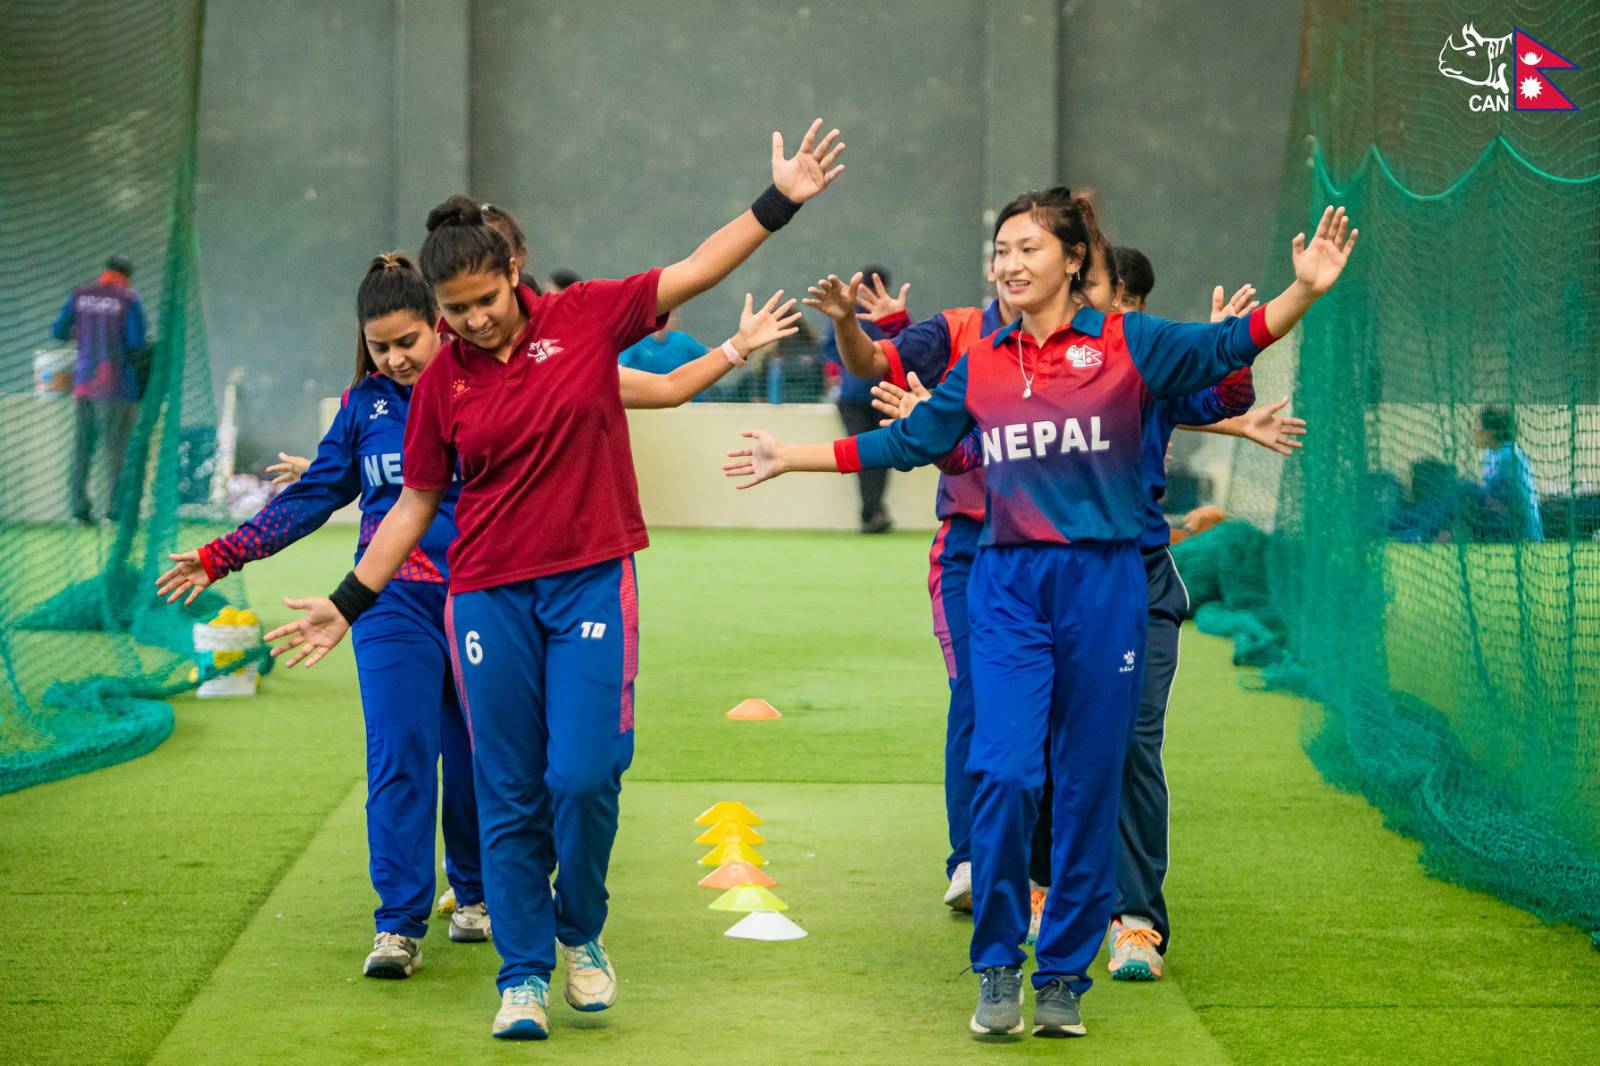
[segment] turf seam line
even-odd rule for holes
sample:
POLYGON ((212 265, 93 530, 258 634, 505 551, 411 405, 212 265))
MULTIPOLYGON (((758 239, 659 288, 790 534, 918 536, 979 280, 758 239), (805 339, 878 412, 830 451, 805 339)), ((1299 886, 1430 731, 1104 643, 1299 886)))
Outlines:
POLYGON ((241 937, 260 915, 279 884, 348 801, 352 792, 365 790, 366 778, 362 773, 355 778, 353 786, 340 796, 325 812, 321 820, 316 823, 299 848, 287 856, 261 888, 259 901, 243 917, 220 951, 212 961, 206 973, 187 990, 171 1020, 152 1044, 144 1061, 152 1061, 190 1009, 201 992, 234 949, 241 937))

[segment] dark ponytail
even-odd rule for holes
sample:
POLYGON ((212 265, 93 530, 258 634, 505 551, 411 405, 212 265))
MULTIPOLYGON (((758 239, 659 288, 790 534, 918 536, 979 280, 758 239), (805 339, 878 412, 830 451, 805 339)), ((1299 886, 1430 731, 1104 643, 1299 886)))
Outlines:
POLYGON ((1055 235, 1069 255, 1076 253, 1081 245, 1085 264, 1072 279, 1071 288, 1075 291, 1083 288, 1085 268, 1092 260, 1097 259, 1107 263, 1108 274, 1114 282, 1116 277, 1110 247, 1099 228, 1091 190, 1081 190, 1076 193, 1062 185, 1043 190, 1031 190, 1016 197, 1003 208, 997 217, 992 238, 997 238, 1001 227, 1010 218, 1027 213, 1043 228, 1055 235))
POLYGON ((525 233, 516 218, 503 208, 491 203, 485 203, 480 206, 480 211, 486 224, 500 233, 507 242, 513 259, 523 257, 523 263, 519 283, 527 286, 536 294, 542 294, 541 288, 527 267, 527 246, 525 233))
POLYGON ((511 249, 505 238, 486 220, 480 203, 458 193, 428 212, 426 223, 428 233, 419 255, 422 273, 429 283, 436 286, 464 273, 489 272, 512 273, 511 249))
POLYGON ((377 255, 371 262, 357 294, 358 338, 356 360, 356 372, 351 387, 358 385, 370 374, 378 372, 378 368, 368 349, 363 327, 368 323, 395 312, 412 312, 432 330, 438 318, 437 305, 432 289, 409 259, 400 252, 377 255))

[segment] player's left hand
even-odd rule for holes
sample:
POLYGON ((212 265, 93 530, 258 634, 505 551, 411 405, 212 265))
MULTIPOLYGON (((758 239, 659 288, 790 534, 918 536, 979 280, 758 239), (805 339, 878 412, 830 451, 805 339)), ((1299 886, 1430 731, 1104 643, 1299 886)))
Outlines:
POLYGON ((1297 283, 1303 287, 1313 299, 1320 297, 1330 289, 1343 270, 1355 245, 1359 231, 1352 228, 1343 207, 1328 206, 1325 210, 1309 243, 1304 233, 1297 234, 1293 241, 1293 262, 1297 283))
POLYGON ((880 382, 872 387, 873 407, 886 417, 880 421, 880 427, 887 427, 897 420, 908 417, 917 404, 930 398, 931 394, 922 384, 914 371, 907 374, 909 389, 903 389, 888 381, 880 382))
POLYGON ((869 321, 878 322, 893 315, 907 313, 910 283, 903 283, 897 296, 891 296, 887 291, 881 277, 875 272, 870 279, 871 285, 862 284, 855 296, 869 321))
POLYGON ((1240 427, 1245 437, 1280 455, 1291 455, 1293 450, 1302 448, 1302 443, 1298 438, 1306 435, 1306 423, 1304 419, 1279 414, 1291 399, 1287 395, 1275 403, 1253 409, 1241 418, 1240 427))
POLYGON ((284 663, 289 669, 299 665, 314 666, 331 650, 338 645, 350 628, 349 624, 330 599, 322 597, 300 599, 283 598, 287 607, 305 612, 301 617, 267 633, 264 638, 269 643, 287 637, 284 643, 274 646, 271 653, 274 659, 289 652, 292 656, 284 663))
POLYGON ((157 596, 164 596, 169 604, 175 601, 187 591, 183 606, 189 606, 212 581, 201 563, 197 549, 168 555, 174 565, 157 579, 157 596))
POLYGON ((1224 300, 1225 291, 1221 284, 1215 287, 1212 294, 1210 322, 1215 323, 1230 317, 1243 317, 1253 312, 1260 304, 1255 298, 1256 290, 1254 286, 1247 283, 1234 293, 1231 298, 1224 300))
POLYGON ((727 453, 730 461, 724 464, 723 471, 726 477, 747 477, 751 479, 736 486, 740 490, 747 489, 778 476, 784 472, 780 457, 782 446, 771 433, 761 430, 744 430, 741 435, 756 442, 751 448, 732 450, 727 453))
POLYGON ((838 139, 840 131, 834 128, 819 142, 816 137, 824 121, 819 117, 809 127, 794 158, 785 158, 783 137, 780 131, 773 131, 771 162, 773 183, 782 194, 795 203, 802 204, 814 197, 835 180, 845 167, 837 162, 846 145, 838 139))
POLYGON ((745 355, 797 333, 801 314, 795 308, 796 301, 792 298, 779 304, 784 292, 780 289, 771 296, 760 309, 754 309, 752 294, 746 293, 739 331, 733 339, 734 346, 745 355))

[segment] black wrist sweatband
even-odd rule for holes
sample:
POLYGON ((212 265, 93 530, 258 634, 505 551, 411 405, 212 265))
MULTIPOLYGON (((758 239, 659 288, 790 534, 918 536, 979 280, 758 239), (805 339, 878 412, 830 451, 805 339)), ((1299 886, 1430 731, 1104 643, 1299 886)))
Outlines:
POLYGON ((353 624, 362 614, 376 603, 379 594, 373 591, 360 582, 352 570, 345 577, 329 598, 336 608, 349 624, 353 624))
POLYGON ((774 185, 769 185, 751 205, 751 210, 761 225, 770 232, 776 232, 791 220, 802 205, 789 199, 774 185))

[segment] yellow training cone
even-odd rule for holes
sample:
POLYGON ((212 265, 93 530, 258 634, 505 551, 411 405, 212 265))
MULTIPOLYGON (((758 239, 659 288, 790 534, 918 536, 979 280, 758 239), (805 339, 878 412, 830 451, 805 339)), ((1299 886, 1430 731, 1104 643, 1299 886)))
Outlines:
POLYGON ((782 714, 766 701, 757 699, 746 699, 725 713, 727 718, 733 720, 772 720, 782 718, 782 714))
POLYGON ((745 885, 756 885, 769 888, 773 887, 778 883, 759 869, 747 863, 739 862, 730 862, 719 867, 698 882, 701 887, 725 890, 745 885))
POLYGON ((787 909, 787 905, 768 889, 755 885, 746 885, 730 889, 709 905, 710 909, 745 913, 756 911, 782 911, 787 909))
POLYGON ((757 845, 765 843, 766 838, 748 825, 730 821, 717 823, 696 838, 695 843, 705 845, 711 845, 735 843, 757 845))
POLYGON ((748 825, 759 825, 764 820, 752 810, 739 801, 722 801, 705 810, 695 819, 695 823, 708 826, 721 822, 735 822, 748 825))
POLYGON ((742 862, 754 866, 763 866, 767 864, 767 860, 749 846, 738 843, 730 843, 717 846, 699 860, 699 865, 715 867, 731 862, 742 862))

